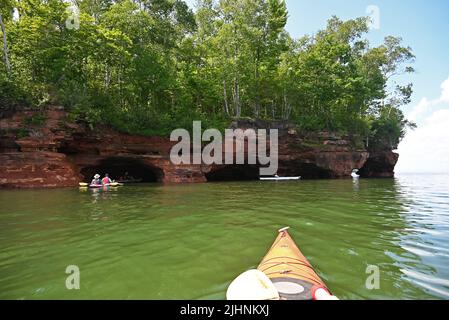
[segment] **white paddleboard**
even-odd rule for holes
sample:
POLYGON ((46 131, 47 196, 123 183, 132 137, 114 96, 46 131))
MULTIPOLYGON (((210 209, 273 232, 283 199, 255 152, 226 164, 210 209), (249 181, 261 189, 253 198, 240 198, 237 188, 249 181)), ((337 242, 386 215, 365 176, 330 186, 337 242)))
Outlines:
POLYGON ((260 178, 261 181, 288 181, 299 180, 302 178, 300 177, 271 177, 269 178, 260 178))

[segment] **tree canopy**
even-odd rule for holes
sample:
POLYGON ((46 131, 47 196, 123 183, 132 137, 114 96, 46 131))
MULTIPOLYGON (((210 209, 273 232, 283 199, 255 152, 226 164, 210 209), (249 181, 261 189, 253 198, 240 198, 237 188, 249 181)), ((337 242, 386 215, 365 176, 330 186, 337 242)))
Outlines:
POLYGON ((51 104, 62 104, 77 119, 89 122, 93 126, 99 123, 110 125, 124 132, 149 135, 156 134, 165 135, 174 128, 191 126, 192 120, 201 120, 210 126, 221 127, 231 119, 243 117, 293 121, 303 131, 329 130, 364 136, 373 148, 394 148, 403 136, 407 126, 412 125, 403 116, 400 107, 410 102, 412 84, 396 84, 396 75, 414 71, 411 66, 414 56, 411 49, 402 45, 400 38, 389 36, 381 46, 371 47, 365 36, 368 32, 367 17, 344 21, 332 16, 325 29, 296 40, 285 31, 288 15, 285 0, 198 0, 195 12, 180 0, 78 0, 70 2, 59 0, 1 0, 0 17, 3 47, 0 68, 0 107, 27 104, 38 108, 51 104))

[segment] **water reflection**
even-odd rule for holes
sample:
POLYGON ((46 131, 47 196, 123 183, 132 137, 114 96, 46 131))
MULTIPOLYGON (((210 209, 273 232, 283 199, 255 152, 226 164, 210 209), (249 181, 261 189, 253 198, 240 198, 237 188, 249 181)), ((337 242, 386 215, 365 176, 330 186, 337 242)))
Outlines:
POLYGON ((353 189, 355 192, 359 191, 360 187, 360 179, 354 179, 352 180, 353 184, 353 189))
POLYGON ((402 231, 399 245, 408 253, 398 259, 404 279, 434 295, 441 298, 449 299, 449 273, 448 269, 449 263, 449 206, 447 176, 433 175, 429 176, 423 175, 405 175, 396 179, 398 190, 398 196, 403 204, 403 211, 402 215, 406 223, 406 228, 402 231))

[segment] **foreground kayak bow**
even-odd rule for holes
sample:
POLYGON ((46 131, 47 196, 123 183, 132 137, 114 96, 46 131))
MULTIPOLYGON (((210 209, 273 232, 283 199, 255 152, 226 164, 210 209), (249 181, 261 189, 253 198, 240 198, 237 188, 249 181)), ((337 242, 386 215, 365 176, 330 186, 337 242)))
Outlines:
POLYGON ((332 296, 324 283, 316 273, 311 265, 301 252, 291 237, 288 232, 288 228, 279 230, 279 234, 274 243, 256 270, 251 270, 241 275, 232 282, 228 289, 227 296, 228 300, 271 300, 275 299, 288 300, 337 300, 336 296, 332 296))

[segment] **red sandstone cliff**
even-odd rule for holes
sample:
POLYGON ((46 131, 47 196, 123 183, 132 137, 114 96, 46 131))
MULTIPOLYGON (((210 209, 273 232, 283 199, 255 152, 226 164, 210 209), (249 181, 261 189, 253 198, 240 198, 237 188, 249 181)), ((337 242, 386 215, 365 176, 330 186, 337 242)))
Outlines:
MULTIPOLYGON (((108 128, 102 128, 92 131, 82 124, 75 124, 68 121, 63 109, 53 108, 41 114, 42 122, 34 125, 30 120, 37 115, 34 111, 20 111, 0 120, 0 187, 62 187, 77 186, 79 181, 88 181, 95 172, 109 172, 117 177, 126 170, 134 170, 134 175, 144 177, 146 181, 155 181, 167 183, 199 182, 257 178, 259 170, 257 166, 239 166, 173 165, 169 158, 169 153, 174 143, 167 138, 134 136, 120 133, 108 128)), ((391 177, 398 157, 396 153, 388 152, 371 155, 363 148, 357 148, 351 143, 349 138, 327 133, 322 133, 306 137, 300 137, 294 128, 284 123, 272 124, 281 128, 281 135, 279 139, 279 176, 300 175, 306 178, 336 178, 349 177, 353 168, 362 168, 361 172, 364 177, 391 177)), ((261 124, 254 122, 241 122, 233 125, 241 127, 256 127, 261 124)))

